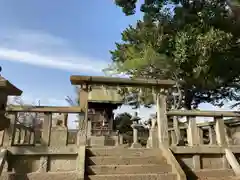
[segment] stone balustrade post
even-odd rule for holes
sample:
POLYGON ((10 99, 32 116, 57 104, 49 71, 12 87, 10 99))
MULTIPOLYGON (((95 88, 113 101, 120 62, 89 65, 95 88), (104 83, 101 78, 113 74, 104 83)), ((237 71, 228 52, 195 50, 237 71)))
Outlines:
POLYGON ((215 134, 212 126, 209 126, 209 142, 210 140, 209 145, 215 145, 216 143, 216 135, 215 134))
POLYGON ((51 131, 52 123, 52 114, 50 113, 45 113, 44 116, 44 120, 43 124, 42 133, 41 144, 45 146, 49 146, 50 142, 51 131))
POLYGON ((197 127, 198 133, 199 141, 198 141, 200 145, 203 144, 204 144, 204 142, 203 129, 201 127, 197 127))
POLYGON ((216 117, 214 118, 215 124, 216 140, 218 145, 220 146, 224 146, 227 145, 226 139, 225 128, 224 120, 220 117, 216 117))
POLYGON ((138 142, 138 133, 137 124, 138 126, 137 122, 132 122, 134 123, 130 126, 133 128, 133 142, 131 147, 134 148, 140 148, 141 146, 138 142))
POLYGON ((10 123, 9 127, 4 130, 3 145, 5 147, 13 145, 15 140, 14 139, 16 127, 15 126, 17 117, 17 113, 14 113, 10 114, 8 118, 10 119, 10 123))
POLYGON ((158 92, 155 94, 157 95, 156 100, 157 118, 158 134, 159 146, 163 145, 167 147, 169 146, 169 142, 168 125, 168 119, 166 114, 167 108, 166 100, 167 96, 166 97, 167 90, 165 89, 161 89, 160 93, 158 92))
POLYGON ((197 128, 196 122, 196 118, 194 117, 187 117, 188 125, 187 131, 187 135, 188 145, 191 146, 199 145, 199 132, 197 128))

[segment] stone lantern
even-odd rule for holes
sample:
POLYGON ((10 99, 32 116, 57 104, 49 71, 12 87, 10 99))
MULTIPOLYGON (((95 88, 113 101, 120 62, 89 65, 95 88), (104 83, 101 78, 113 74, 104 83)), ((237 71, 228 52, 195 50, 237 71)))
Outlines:
POLYGON ((133 143, 131 147, 134 148, 140 148, 141 146, 138 142, 138 128, 142 126, 138 124, 138 123, 140 119, 138 116, 137 111, 136 113, 135 111, 134 116, 132 116, 131 121, 134 123, 130 126, 133 128, 133 143))
POLYGON ((140 116, 139 118, 137 112, 135 112, 131 119, 131 120, 133 123, 134 124, 139 124, 137 123, 141 120, 140 116))
MULTIPOLYGON (((20 96, 22 93, 22 91, 16 87, 7 80, 0 75, 0 131, 1 131, 9 127, 10 125, 10 119, 5 116, 5 112, 8 98, 8 96, 20 96)), ((1 72, 1 68, 0 66, 0 70, 1 72)))

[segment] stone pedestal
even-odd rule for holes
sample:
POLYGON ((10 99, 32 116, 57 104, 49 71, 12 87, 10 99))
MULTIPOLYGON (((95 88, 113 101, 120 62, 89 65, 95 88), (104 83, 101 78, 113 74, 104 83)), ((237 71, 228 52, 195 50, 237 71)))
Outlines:
POLYGON ((104 146, 105 144, 105 136, 91 136, 90 139, 90 145, 93 146, 104 146))
POLYGON ((50 142, 50 146, 66 146, 67 144, 67 129, 66 127, 56 126, 57 127, 52 127, 51 131, 50 142))
POLYGON ((131 148, 141 148, 141 144, 138 143, 138 128, 137 130, 138 126, 136 122, 135 121, 132 125, 133 131, 133 142, 131 146, 131 148))

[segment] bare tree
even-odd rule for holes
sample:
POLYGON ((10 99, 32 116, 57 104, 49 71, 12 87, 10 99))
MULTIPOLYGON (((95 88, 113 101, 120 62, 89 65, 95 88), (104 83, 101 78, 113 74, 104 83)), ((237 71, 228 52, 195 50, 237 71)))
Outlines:
MULTIPOLYGON (((20 112, 18 113, 17 114, 17 123, 19 124, 23 124, 25 126, 32 127, 34 128, 40 124, 41 119, 41 115, 39 113, 25 112, 20 112)), ((8 106, 11 106, 9 107, 16 105, 21 106, 21 108, 30 108, 35 107, 40 105, 40 100, 36 106, 35 103, 29 104, 31 105, 24 103, 22 97, 15 97, 10 101, 8 101, 8 106)))

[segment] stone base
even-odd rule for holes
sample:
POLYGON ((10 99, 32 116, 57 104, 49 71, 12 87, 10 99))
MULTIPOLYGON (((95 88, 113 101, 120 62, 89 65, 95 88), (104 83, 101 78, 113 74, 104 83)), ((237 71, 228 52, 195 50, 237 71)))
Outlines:
POLYGON ((118 137, 116 136, 90 136, 88 145, 91 146, 115 146, 119 144, 118 141, 118 137))
POLYGON ((131 148, 142 148, 141 144, 137 143, 132 143, 131 148))
POLYGON ((158 143, 159 145, 158 140, 158 135, 157 128, 153 128, 155 129, 151 129, 149 132, 149 137, 147 141, 147 147, 150 148, 158 148, 159 147, 158 143))

